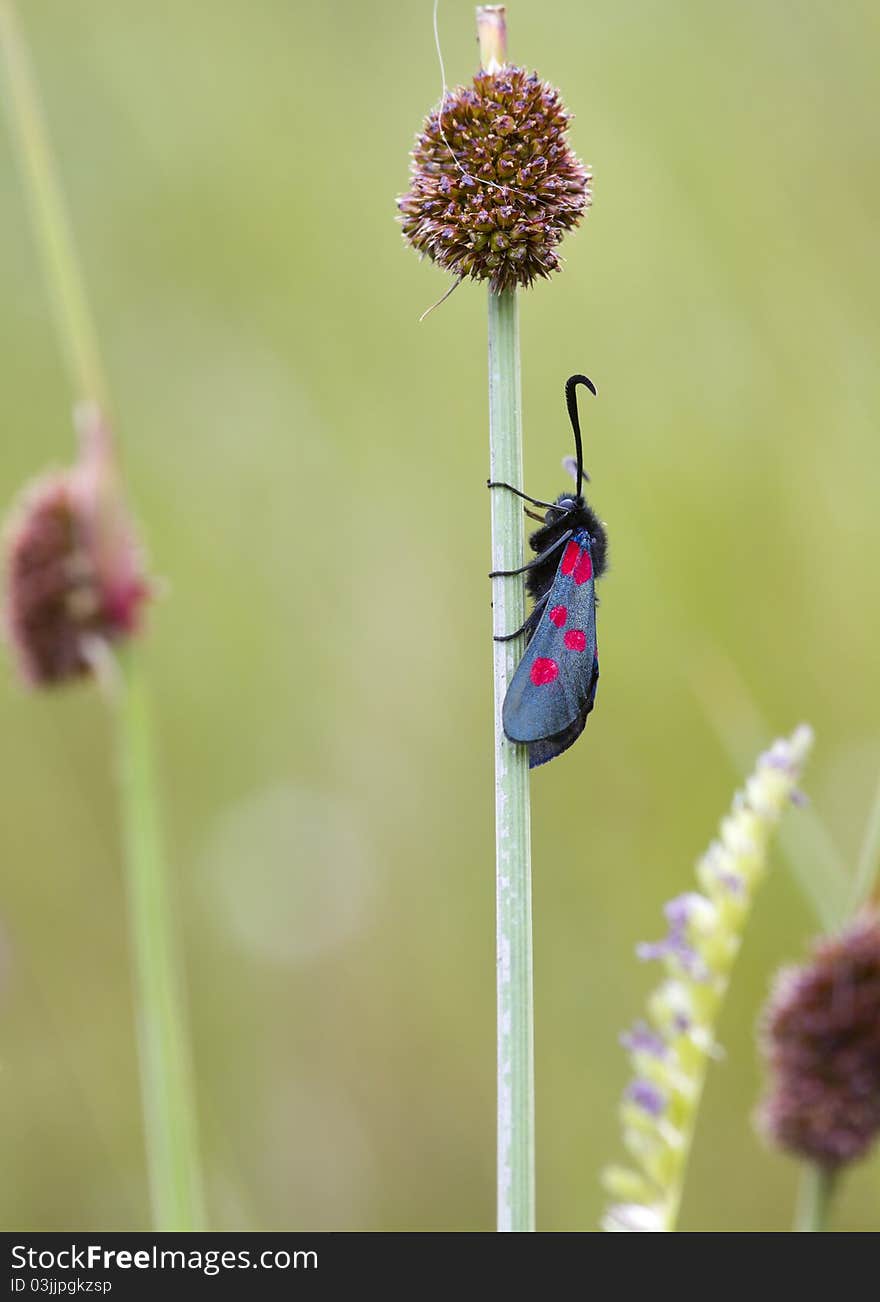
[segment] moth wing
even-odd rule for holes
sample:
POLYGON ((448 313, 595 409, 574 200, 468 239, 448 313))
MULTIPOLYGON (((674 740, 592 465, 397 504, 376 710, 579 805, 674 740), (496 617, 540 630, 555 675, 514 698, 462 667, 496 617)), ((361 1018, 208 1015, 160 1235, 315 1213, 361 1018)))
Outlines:
MULTIPOLYGON (((525 743, 537 743, 559 738, 576 729, 570 740, 545 758, 551 758, 572 743, 582 730, 595 696, 598 667, 596 647, 595 598, 589 544, 570 540, 560 561, 548 600, 534 634, 515 672, 504 701, 502 716, 504 731, 510 740, 525 743)), ((529 757, 533 766, 547 760, 529 757)))
POLYGON ((589 714, 593 710, 599 675, 598 657, 594 661, 592 680, 588 699, 583 711, 568 727, 558 734, 529 743, 529 767, 533 768, 548 762, 562 753, 576 741, 583 731, 589 714))

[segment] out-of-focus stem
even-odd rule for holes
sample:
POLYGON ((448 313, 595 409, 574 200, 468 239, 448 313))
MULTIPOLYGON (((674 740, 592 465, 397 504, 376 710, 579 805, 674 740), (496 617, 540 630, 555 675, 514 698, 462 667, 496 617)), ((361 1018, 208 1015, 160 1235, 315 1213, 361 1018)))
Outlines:
MULTIPOLYGON (((121 807, 124 835, 144 1119, 154 1225, 159 1231, 195 1231, 204 1228, 201 1175, 198 1158, 196 1114, 192 1089, 183 995, 176 953, 168 871, 162 842, 148 695, 133 648, 121 658, 120 684, 113 697, 121 774, 121 807)), ((79 410, 94 410, 106 417, 109 399, 96 333, 24 36, 12 0, 0 0, 0 39, 12 125, 19 147, 21 166, 49 288, 56 307, 56 320, 79 410)))
POLYGON ((811 1164, 804 1171, 801 1179, 795 1216, 794 1230, 798 1232, 825 1232, 828 1228, 828 1219, 834 1186, 834 1177, 830 1172, 815 1164, 811 1164))
POLYGON ((108 395, 94 323, 89 308, 84 281, 74 247, 64 197, 54 165, 40 99, 28 51, 12 0, 0 0, 0 36, 6 69, 10 117, 17 144, 46 277, 56 312, 59 338, 62 344, 73 388, 78 399, 95 401, 106 414, 108 407, 108 395))
POLYGON ((154 1224, 159 1231, 197 1231, 205 1228, 196 1115, 181 975, 178 966, 175 921, 156 788, 156 762, 149 697, 134 648, 120 655, 121 670, 116 707, 120 790, 137 1005, 137 1025, 144 1117, 154 1224))
POLYGON ((880 872, 880 780, 878 780, 873 802, 870 810, 854 879, 851 907, 852 914, 856 912, 872 897, 880 872))

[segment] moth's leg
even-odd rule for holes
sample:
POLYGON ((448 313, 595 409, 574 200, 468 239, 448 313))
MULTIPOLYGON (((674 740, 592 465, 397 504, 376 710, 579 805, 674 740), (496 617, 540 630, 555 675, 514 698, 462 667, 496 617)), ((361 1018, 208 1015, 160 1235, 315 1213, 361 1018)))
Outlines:
POLYGON ((503 488, 513 493, 522 499, 529 502, 533 505, 549 508, 553 508, 556 504, 543 501, 539 499, 535 499, 507 483, 502 481, 487 481, 487 487, 491 488, 503 488))
POLYGON ((535 603, 531 612, 522 625, 516 630, 510 634, 492 637, 495 642, 507 642, 516 638, 521 634, 528 631, 531 625, 537 623, 541 613, 546 605, 549 598, 550 593, 548 592, 535 603))
POLYGON ((523 508, 525 515, 530 518, 542 524, 546 524, 545 517, 535 512, 531 511, 527 508, 523 508))
POLYGON ((561 547, 573 534, 573 529, 567 529, 558 539, 542 552, 519 568, 507 571, 494 571, 489 574, 489 578, 514 576, 525 572, 539 565, 561 547))

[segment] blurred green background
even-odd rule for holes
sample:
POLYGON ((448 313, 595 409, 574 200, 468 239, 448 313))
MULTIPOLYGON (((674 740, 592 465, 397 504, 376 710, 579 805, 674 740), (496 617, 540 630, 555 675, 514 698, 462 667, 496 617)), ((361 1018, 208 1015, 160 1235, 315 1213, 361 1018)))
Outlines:
MULTIPOLYGON (((494 939, 485 292, 468 284, 421 326, 417 318, 449 282, 403 247, 394 219, 414 132, 440 93, 429 2, 311 5, 280 0, 27 1, 24 12, 111 374, 132 496, 167 593, 154 612, 147 651, 160 719, 168 825, 186 953, 212 1219, 217 1229, 491 1229, 494 1211, 494 939)), ((603 1203, 597 1172, 620 1152, 615 1106, 627 1071, 617 1040, 657 975, 634 961, 635 942, 660 935, 662 901, 684 889, 755 749, 806 718, 819 739, 805 786, 845 865, 855 862, 880 763, 878 448, 877 70, 880 27, 875 3, 560 1, 510 5, 510 54, 557 83, 574 113, 573 146, 595 168, 595 208, 566 246, 566 273, 521 297, 527 488, 540 497, 561 491, 570 439, 560 391, 567 374, 585 369, 599 385, 585 434, 595 504, 610 528, 612 567, 601 592, 602 685, 597 708, 578 747, 533 777, 540 1229, 594 1229, 603 1203)), ((2 798, 0 1224, 16 1230, 148 1228, 125 925, 107 712, 89 688, 43 698, 23 693, 7 663, 0 678, 2 798)), ((797 1171, 756 1139, 749 1119, 760 1089, 753 1025, 773 970, 800 955, 816 925, 779 851, 750 930, 721 1030, 727 1056, 712 1069, 681 1224, 688 1230, 784 1230, 789 1224, 797 1171)), ((1 501, 41 468, 70 459, 69 394, 7 131, 0 136, 1 501)), ((468 79, 476 67, 472 4, 443 0, 440 17, 449 83, 468 79)), ((836 1209, 839 1229, 877 1229, 878 1160, 851 1176, 836 1209)))

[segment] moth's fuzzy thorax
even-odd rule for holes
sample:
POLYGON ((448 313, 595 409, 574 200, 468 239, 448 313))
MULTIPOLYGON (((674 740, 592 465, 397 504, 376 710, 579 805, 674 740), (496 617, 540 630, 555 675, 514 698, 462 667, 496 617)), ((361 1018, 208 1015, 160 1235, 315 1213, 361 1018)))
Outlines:
MULTIPOLYGON (((573 493, 559 495, 556 500, 557 504, 546 511, 544 524, 530 535, 529 545, 536 555, 546 550, 567 530, 585 529, 590 535, 594 578, 598 579, 607 571, 607 535, 605 527, 583 496, 575 497, 573 493), (574 503, 573 508, 566 509, 559 505, 565 502, 574 503)), ((559 553, 554 553, 543 562, 527 573, 527 588, 532 598, 536 600, 543 596, 552 584, 559 562, 559 553)))

